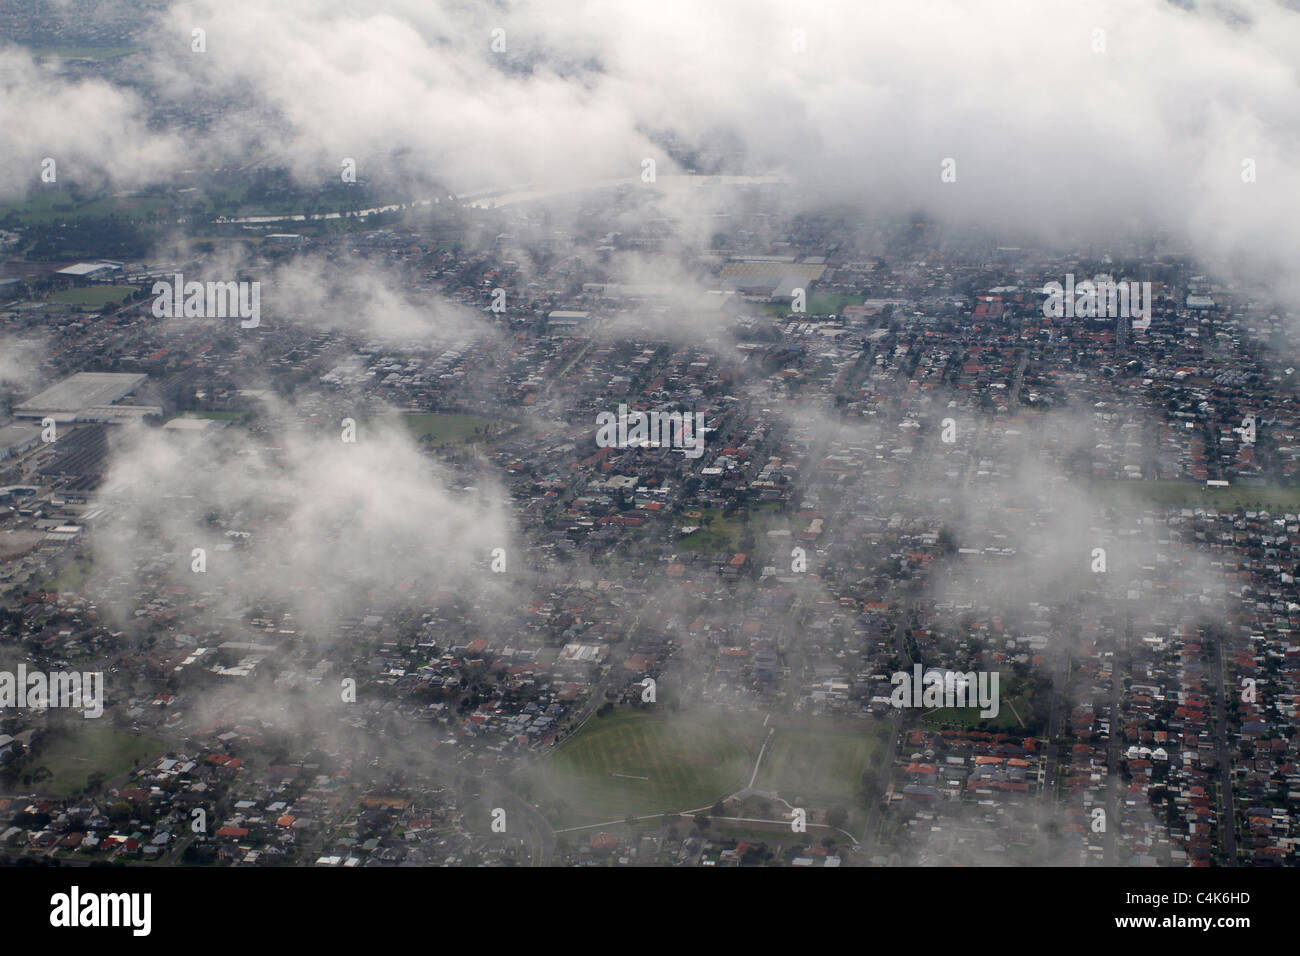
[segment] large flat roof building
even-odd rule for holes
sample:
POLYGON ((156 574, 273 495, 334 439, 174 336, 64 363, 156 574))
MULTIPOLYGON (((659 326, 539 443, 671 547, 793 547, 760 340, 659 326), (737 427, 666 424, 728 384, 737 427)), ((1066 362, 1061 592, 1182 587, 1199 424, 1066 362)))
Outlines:
POLYGON ((14 407, 13 413, 16 418, 40 418, 49 417, 64 421, 75 420, 81 412, 110 406, 131 394, 147 380, 148 376, 142 373, 113 373, 81 372, 68 377, 14 407))
POLYGON ((69 277, 90 279, 102 277, 114 272, 121 271, 122 263, 107 261, 83 262, 57 270, 55 274, 69 277))

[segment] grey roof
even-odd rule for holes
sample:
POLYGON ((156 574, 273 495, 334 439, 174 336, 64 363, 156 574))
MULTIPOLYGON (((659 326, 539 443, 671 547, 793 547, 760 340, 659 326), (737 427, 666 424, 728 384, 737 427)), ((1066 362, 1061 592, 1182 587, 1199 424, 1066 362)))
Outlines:
POLYGON ((146 381, 148 376, 141 373, 117 373, 81 372, 70 376, 14 407, 15 414, 35 414, 45 412, 74 412, 90 407, 110 405, 128 395, 146 381))

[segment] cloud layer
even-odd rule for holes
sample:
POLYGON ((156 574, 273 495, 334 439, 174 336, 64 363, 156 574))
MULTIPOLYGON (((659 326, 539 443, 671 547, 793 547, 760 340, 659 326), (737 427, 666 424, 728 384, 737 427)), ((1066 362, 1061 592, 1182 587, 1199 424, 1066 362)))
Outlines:
POLYGON ((1286 200, 1300 193, 1300 128, 1296 116, 1300 16, 1293 7, 1270 0, 1184 7, 1157 0, 1122 3, 881 2, 797 5, 766 0, 634 4, 579 0, 487 6, 395 0, 358 6, 342 0, 224 1, 174 3, 143 34, 149 49, 134 58, 144 91, 63 76, 10 47, 0 55, 0 117, 8 131, 3 159, 33 173, 13 181, 36 188, 38 159, 55 155, 82 181, 135 185, 197 161, 280 162, 312 185, 334 179, 344 158, 356 158, 360 174, 425 189, 441 183, 460 193, 491 187, 640 176, 642 158, 655 158, 661 175, 685 166, 782 173, 832 201, 859 200, 933 212, 1080 244, 1121 233, 1167 231, 1211 261, 1256 278, 1278 273, 1300 242, 1300 229, 1286 200), (201 122, 186 128, 148 128, 152 113, 175 115, 211 106, 201 122), (955 160, 956 182, 939 178, 943 160, 955 160), (204 52, 192 50, 194 30, 204 30, 204 52), (1253 162, 1254 183, 1242 181, 1246 161, 1253 162))

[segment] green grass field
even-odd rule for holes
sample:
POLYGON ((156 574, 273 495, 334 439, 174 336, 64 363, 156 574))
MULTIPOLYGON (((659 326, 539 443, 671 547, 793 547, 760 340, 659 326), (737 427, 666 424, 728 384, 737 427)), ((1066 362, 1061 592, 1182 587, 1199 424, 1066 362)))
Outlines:
POLYGON ((367 208, 377 208, 409 202, 411 198, 389 196, 362 198, 351 196, 315 196, 308 198, 297 196, 267 200, 249 199, 246 185, 229 185, 231 186, 201 188, 194 198, 203 204, 213 215, 233 218, 251 216, 284 216, 338 213, 367 208))
POLYGON ((691 716, 658 716, 640 711, 622 711, 606 717, 591 717, 578 733, 567 740, 537 769, 539 804, 558 828, 620 819, 629 814, 639 815, 675 812, 709 805, 747 783, 761 738, 761 721, 752 715, 702 714, 691 716), (558 812, 554 805, 556 799, 564 802, 558 812))
POLYGON ((860 787, 862 772, 879 762, 887 741, 888 727, 874 725, 866 732, 786 728, 777 730, 768 746, 755 786, 757 790, 774 791, 792 804, 825 808, 838 804, 848 809, 860 787))
POLYGON ((117 306, 136 291, 134 287, 110 285, 95 285, 93 286, 68 288, 50 294, 47 301, 82 308, 97 310, 109 305, 117 306))
MULTIPOLYGON (((766 843, 770 846, 780 846, 786 844, 806 844, 810 835, 816 840, 820 840, 827 832, 811 826, 806 833, 793 833, 788 823, 782 822, 774 824, 735 824, 726 822, 726 818, 717 818, 712 821, 707 833, 713 837, 729 840, 766 843)), ((683 825, 682 832, 687 829, 683 825)))
MULTIPOLYGON (((109 728, 88 726, 60 736, 41 748, 26 764, 30 771, 42 766, 49 769, 53 776, 34 785, 41 792, 56 795, 68 795, 83 788, 90 774, 101 771, 107 781, 113 781, 134 767, 137 758, 142 762, 162 753, 166 746, 163 741, 109 728)), ((96 721, 86 720, 87 725, 93 725, 96 721)))
MULTIPOLYGON (((741 543, 747 526, 752 533, 756 543, 760 546, 764 543, 767 530, 779 527, 792 526, 798 522, 781 524, 782 519, 776 513, 777 507, 776 503, 763 503, 750 507, 748 524, 740 510, 728 517, 723 517, 722 510, 716 508, 702 510, 700 519, 678 518, 679 525, 693 524, 701 526, 699 530, 680 540, 678 545, 682 550, 696 552, 721 552, 742 550, 741 543)), ((802 530, 805 521, 797 530, 802 530)))
POLYGON ((420 413, 414 414, 381 416, 380 420, 385 423, 396 423, 406 428, 411 436, 418 441, 428 434, 429 440, 434 446, 483 440, 503 433, 510 427, 510 423, 482 416, 456 413, 420 413))
POLYGON ((120 216, 128 219, 145 217, 152 213, 165 212, 169 207, 169 201, 160 197, 111 195, 79 200, 72 199, 65 193, 36 191, 23 202, 0 204, 0 221, 13 214, 22 224, 33 225, 120 216))
POLYGON ((736 526, 741 522, 716 517, 709 524, 700 526, 699 530, 680 540, 679 546, 682 550, 696 552, 711 552, 734 551, 738 545, 740 531, 736 526))
MULTIPOLYGON (((807 298, 805 314, 814 315, 838 314, 845 305, 861 304, 863 296, 851 295, 813 294, 807 298)), ((776 316, 784 316, 789 315, 791 311, 788 305, 764 305, 763 310, 769 314, 776 316)))
POLYGON ((1114 481, 1095 481, 1090 485, 1093 491, 1102 495, 1124 497, 1137 501, 1145 501, 1167 507, 1176 507, 1233 510, 1237 509, 1254 510, 1261 508, 1272 510, 1300 511, 1300 486, 1249 487, 1237 484, 1228 488, 1206 488, 1203 482, 1186 480, 1150 481, 1114 481))
POLYGON ((992 733, 1001 732, 1013 733, 1021 728, 1021 720, 1028 720, 1033 713, 1030 695, 1032 689, 1025 681, 1012 678, 1008 673, 1002 672, 999 677, 999 709, 996 717, 982 718, 978 708, 936 708, 922 711, 921 724, 930 729, 979 730, 992 733))
POLYGON ((58 591, 68 591, 80 594, 93 568, 93 558, 88 554, 79 554, 70 561, 65 563, 54 578, 52 584, 53 588, 58 591))
MULTIPOLYGON (((112 194, 75 199, 66 192, 57 192, 58 182, 18 202, 0 203, 0 222, 12 215, 23 225, 40 225, 115 216, 130 220, 143 220, 154 214, 170 219, 188 211, 201 222, 207 217, 282 216, 350 211, 355 208, 379 208, 410 200, 394 198, 359 200, 349 197, 288 198, 263 201, 247 199, 246 188, 204 189, 187 194, 151 195, 112 194)), ((453 243, 457 240, 439 240, 453 243)))

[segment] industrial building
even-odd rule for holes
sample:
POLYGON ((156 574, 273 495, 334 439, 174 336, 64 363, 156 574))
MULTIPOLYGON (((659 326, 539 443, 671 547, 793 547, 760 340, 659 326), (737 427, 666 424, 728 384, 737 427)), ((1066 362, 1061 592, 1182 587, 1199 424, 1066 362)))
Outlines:
POLYGON ((558 310, 548 313, 548 329, 555 330, 561 329, 572 330, 582 327, 588 321, 590 314, 585 311, 575 311, 558 310))
POLYGON ((14 407, 13 413, 16 418, 53 419, 57 422, 92 421, 121 423, 163 413, 160 405, 121 405, 115 404, 135 392, 149 377, 141 373, 113 373, 83 372, 74 374, 14 407))
POLYGON ((0 461, 22 454, 33 447, 39 442, 41 429, 39 425, 26 423, 12 423, 0 427, 0 461))
POLYGON ((116 272, 120 272, 124 263, 105 260, 93 262, 82 262, 57 270, 54 274, 74 279, 93 281, 106 279, 116 272))

